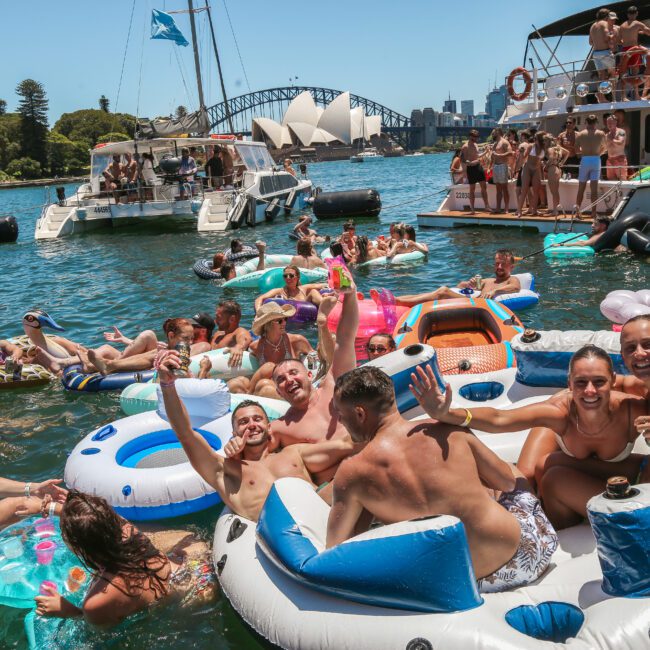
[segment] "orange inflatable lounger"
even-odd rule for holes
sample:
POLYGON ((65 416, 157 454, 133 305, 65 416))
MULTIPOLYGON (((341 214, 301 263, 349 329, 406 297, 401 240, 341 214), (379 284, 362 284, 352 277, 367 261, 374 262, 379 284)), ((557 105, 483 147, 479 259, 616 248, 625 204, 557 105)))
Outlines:
POLYGON ((509 343, 514 336, 523 332, 523 326, 515 314, 506 307, 492 300, 476 298, 461 298, 421 303, 412 308, 401 317, 394 330, 394 337, 399 349, 415 343, 427 343, 436 349, 440 370, 443 374, 482 373, 516 366, 516 359, 509 343))

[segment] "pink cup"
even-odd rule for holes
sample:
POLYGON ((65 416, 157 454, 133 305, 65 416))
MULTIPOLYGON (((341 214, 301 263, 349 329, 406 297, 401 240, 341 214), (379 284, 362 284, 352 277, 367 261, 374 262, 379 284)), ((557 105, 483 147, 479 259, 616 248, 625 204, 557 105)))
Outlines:
POLYGON ((39 536, 47 536, 55 534, 55 528, 53 520, 50 518, 40 518, 35 520, 33 524, 36 531, 39 536))
POLYGON ((36 553, 37 558, 37 562, 42 565, 48 565, 52 562, 55 550, 57 546, 55 542, 48 540, 37 543, 34 548, 36 553))
POLYGON ((39 594, 47 596, 51 595, 49 590, 58 591, 56 583, 48 580, 45 580, 41 582, 39 589, 39 594))

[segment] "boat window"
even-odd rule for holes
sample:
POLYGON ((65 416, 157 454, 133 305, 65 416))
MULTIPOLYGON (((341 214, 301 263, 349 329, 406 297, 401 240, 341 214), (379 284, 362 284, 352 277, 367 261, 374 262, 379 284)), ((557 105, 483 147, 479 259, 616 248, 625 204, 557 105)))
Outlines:
POLYGON ((294 177, 289 174, 283 174, 264 176, 260 179, 260 190, 263 195, 269 194, 289 189, 296 186, 298 182, 294 177))
POLYGON ((265 146, 236 146, 236 149, 244 162, 248 170, 254 171, 258 171, 266 169, 270 169, 273 165, 273 161, 265 146))
POLYGON ((647 114, 645 120, 645 146, 644 144, 645 151, 650 153, 650 114, 647 114))

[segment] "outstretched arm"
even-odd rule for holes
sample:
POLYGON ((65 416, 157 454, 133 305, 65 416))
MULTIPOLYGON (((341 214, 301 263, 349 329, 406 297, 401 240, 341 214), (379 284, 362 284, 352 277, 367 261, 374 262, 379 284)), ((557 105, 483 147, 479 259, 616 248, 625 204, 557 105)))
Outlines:
POLYGON ((272 289, 267 292, 259 296, 255 299, 254 306, 255 311, 257 312, 265 300, 276 296, 281 294, 282 289, 272 289))
POLYGON ((340 290, 344 295, 340 319, 337 327, 335 348, 333 358, 332 369, 333 377, 336 381, 339 376, 356 367, 355 338, 359 323, 359 309, 355 283, 350 273, 344 268, 343 272, 350 281, 350 287, 340 290))
POLYGON ((265 270, 265 259, 266 243, 262 241, 255 242, 259 255, 258 260, 257 271, 265 270))
POLYGON ((11 356, 15 361, 19 361, 24 355, 23 351, 21 347, 9 342, 5 340, 0 340, 0 350, 7 356, 11 356))
POLYGON ((335 295, 324 296, 319 306, 317 318, 318 338, 317 350, 321 359, 328 368, 332 365, 335 349, 335 341, 327 325, 328 316, 337 303, 337 299, 335 295))
POLYGON ((221 493, 223 489, 224 458, 215 453, 203 436, 193 430, 187 410, 178 395, 174 384, 175 378, 173 374, 174 369, 180 367, 178 354, 174 349, 159 352, 154 365, 158 372, 167 416, 171 425, 190 461, 193 468, 208 484, 221 493))
POLYGON ((295 446, 303 461, 308 471, 312 474, 316 474, 335 465, 348 456, 354 451, 354 445, 350 436, 348 435, 342 438, 333 439, 321 442, 300 444, 295 446))

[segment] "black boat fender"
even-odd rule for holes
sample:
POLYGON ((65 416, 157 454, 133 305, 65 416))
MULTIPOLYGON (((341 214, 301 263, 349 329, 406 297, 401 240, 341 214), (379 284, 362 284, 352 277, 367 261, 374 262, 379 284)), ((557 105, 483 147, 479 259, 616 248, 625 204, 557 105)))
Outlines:
POLYGON ((349 217, 377 217, 381 210, 381 199, 378 191, 374 189, 355 190, 338 192, 322 192, 315 197, 312 207, 314 215, 319 219, 349 217))
POLYGON ((650 215, 640 212, 635 213, 617 218, 609 226, 603 235, 593 246, 594 250, 598 252, 605 250, 613 250, 621 243, 621 239, 628 229, 635 229, 642 230, 650 221, 650 215))
POLYGON ((0 243, 12 243, 16 241, 18 237, 18 225, 15 216, 6 216, 4 217, 0 217, 0 243))

